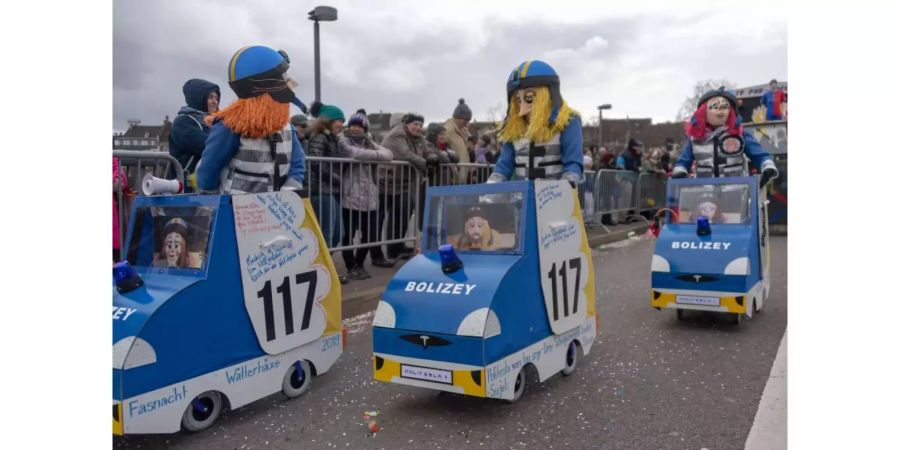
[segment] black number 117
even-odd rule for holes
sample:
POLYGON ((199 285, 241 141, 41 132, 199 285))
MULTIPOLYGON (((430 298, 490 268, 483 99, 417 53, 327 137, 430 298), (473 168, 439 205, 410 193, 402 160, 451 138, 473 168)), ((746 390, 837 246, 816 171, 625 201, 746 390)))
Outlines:
MULTIPOLYGON (((304 272, 293 277, 297 285, 308 283, 307 293, 301 322, 300 331, 307 329, 309 325, 317 281, 317 271, 304 272)), ((276 339, 272 285, 271 280, 267 280, 262 289, 256 293, 263 302, 267 342, 276 339)), ((286 276, 276 290, 282 296, 283 312, 285 323, 285 336, 289 335, 294 333, 294 324, 293 303, 291 294, 290 283, 291 276, 286 276)))
POLYGON ((581 258, 573 258, 567 261, 563 260, 558 271, 556 270, 557 264, 553 263, 550 270, 547 275, 551 282, 552 290, 553 320, 555 321, 559 320, 559 303, 557 291, 557 273, 561 281, 562 287, 563 318, 567 317, 577 312, 580 282, 581 262, 581 258), (573 291, 574 295, 571 313, 569 309, 567 266, 567 262, 570 267, 575 270, 575 283, 573 291))

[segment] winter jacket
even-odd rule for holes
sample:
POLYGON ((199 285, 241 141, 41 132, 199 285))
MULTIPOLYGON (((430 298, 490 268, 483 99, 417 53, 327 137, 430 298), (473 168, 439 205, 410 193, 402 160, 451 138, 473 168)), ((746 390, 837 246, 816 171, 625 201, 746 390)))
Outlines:
POLYGON ((749 176, 749 170, 747 166, 747 158, 757 168, 762 171, 768 168, 775 169, 774 163, 770 155, 759 143, 749 131, 743 132, 744 148, 740 153, 728 155, 721 154, 716 147, 716 142, 725 132, 725 128, 720 128, 703 140, 698 140, 687 138, 681 155, 673 168, 673 173, 688 174, 696 158, 697 166, 696 173, 699 178, 708 177, 749 176))
POLYGON ((480 164, 488 164, 486 157, 490 150, 489 146, 483 146, 480 144, 475 146, 475 155, 476 157, 474 162, 480 164))
POLYGON ((169 154, 177 159, 186 172, 190 173, 194 171, 203 151, 210 129, 203 120, 208 113, 207 108, 207 99, 211 92, 219 93, 219 86, 207 81, 193 78, 184 84, 183 91, 187 106, 182 107, 173 121, 171 131, 169 135, 169 154))
POLYGON ((783 90, 779 89, 775 91, 767 90, 761 98, 761 103, 766 106, 766 120, 783 120, 783 113, 781 110, 781 104, 785 102, 787 95, 783 90))
POLYGON ((640 157, 633 154, 630 150, 626 149, 622 154, 617 157, 615 164, 617 170, 625 170, 637 172, 639 171, 641 163, 640 157))
MULTIPOLYGON (((450 118, 443 125, 446 131, 446 141, 448 146, 455 151, 459 158, 459 163, 464 164, 473 162, 470 158, 467 141, 470 134, 468 128, 462 128, 458 127, 454 119, 450 118)), ((465 183, 466 170, 459 170, 459 183, 465 183)))
MULTIPOLYGON (((203 152, 201 163, 197 166, 196 179, 198 187, 203 191, 222 191, 221 180, 222 171, 227 168, 241 146, 242 137, 233 131, 222 121, 217 119, 213 124, 203 152)), ((291 127, 291 153, 288 177, 285 185, 297 187, 302 185, 306 175, 305 156, 295 130, 291 127)), ((259 138, 265 141, 267 138, 259 138)))
MULTIPOLYGON (((375 182, 375 166, 371 164, 348 164, 343 170, 341 206, 346 209, 361 211, 372 211, 378 209, 378 188, 375 182)), ((352 137, 345 135, 339 137, 339 153, 341 157, 349 158, 359 161, 389 161, 393 159, 393 155, 391 151, 379 145, 375 144, 370 134, 360 137, 352 137)))
POLYGON ((379 189, 390 196, 410 192, 410 181, 416 180, 417 173, 424 176, 426 169, 426 162, 425 157, 432 152, 427 149, 426 140, 421 136, 413 136, 407 133, 405 125, 401 123, 390 130, 382 141, 382 146, 393 152, 393 159, 397 161, 407 161, 413 166, 412 170, 408 167, 398 166, 379 166, 378 171, 379 189))
MULTIPOLYGON (((340 195, 341 191, 341 170, 340 163, 334 162, 310 162, 309 187, 311 195, 330 194, 340 195)), ((320 133, 313 133, 310 138, 307 154, 309 156, 334 158, 340 157, 338 138, 327 129, 320 133)))
MULTIPOLYGON (((113 196, 113 249, 120 249, 120 235, 119 228, 120 218, 118 214, 118 202, 115 193, 113 196)), ((117 180, 121 183, 123 191, 127 186, 127 180, 124 172, 120 168, 118 158, 113 157, 113 186, 117 180)))
POLYGON ((533 143, 524 138, 514 142, 504 142, 500 154, 489 181, 492 182, 509 180, 514 173, 521 179, 537 178, 552 179, 566 179, 579 184, 582 180, 584 171, 583 160, 583 149, 582 124, 579 115, 572 115, 568 123, 562 131, 544 143, 533 143), (536 172, 545 171, 545 176, 527 177, 529 171, 536 172), (536 153, 540 152, 546 156, 528 155, 532 151, 536 153), (556 147, 556 149, 547 149, 551 147, 556 147))

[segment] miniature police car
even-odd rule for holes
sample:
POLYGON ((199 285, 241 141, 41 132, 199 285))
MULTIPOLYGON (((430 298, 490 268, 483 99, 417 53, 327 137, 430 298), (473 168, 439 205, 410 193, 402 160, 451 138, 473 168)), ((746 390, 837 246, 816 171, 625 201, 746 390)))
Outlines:
POLYGON ((373 320, 373 363, 375 380, 514 402, 524 393, 527 372, 535 372, 541 382, 560 371, 567 376, 574 371, 580 358, 589 353, 598 330, 594 270, 577 196, 567 181, 538 180, 428 188, 421 251, 399 270, 387 286, 373 320))
POLYGON ((234 409, 279 391, 294 398, 308 390, 313 376, 326 373, 342 353, 345 342, 341 327, 340 289, 333 266, 308 200, 301 199, 295 192, 274 192, 244 195, 186 195, 137 197, 131 217, 124 261, 114 266, 113 309, 113 434, 177 432, 180 428, 195 432, 210 426, 226 406, 234 409))
POLYGON ((765 191, 758 189, 758 177, 727 177, 723 178, 671 179, 668 185, 667 204, 674 212, 663 227, 657 240, 651 266, 652 290, 651 306, 659 310, 666 308, 675 309, 678 320, 684 320, 685 310, 712 311, 732 314, 737 324, 744 316, 751 318, 763 308, 770 290, 768 228, 765 191))

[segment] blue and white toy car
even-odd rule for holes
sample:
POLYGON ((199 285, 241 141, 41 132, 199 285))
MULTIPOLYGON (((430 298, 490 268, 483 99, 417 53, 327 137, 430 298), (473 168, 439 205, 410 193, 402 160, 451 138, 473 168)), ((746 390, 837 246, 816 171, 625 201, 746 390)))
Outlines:
POLYGON ((373 320, 373 366, 376 380, 515 402, 525 390, 526 371, 534 371, 541 381, 559 372, 571 375, 581 357, 588 354, 600 324, 596 312, 594 271, 576 193, 566 181, 537 180, 475 185, 428 188, 421 252, 398 271, 388 285, 373 320))
POLYGON ((651 305, 658 310, 665 308, 675 309, 677 318, 683 320, 685 310, 713 311, 733 314, 736 323, 740 323, 743 316, 751 317, 763 308, 770 290, 768 227, 765 192, 758 189, 758 177, 732 177, 728 178, 673 179, 668 183, 667 206, 674 212, 662 229, 657 241, 652 261, 652 292, 651 305))
POLYGON ((180 428, 195 432, 211 426, 225 406, 236 408, 276 392, 295 398, 308 389, 313 376, 326 373, 342 353, 345 340, 341 328, 340 287, 310 204, 292 191, 234 196, 181 195, 137 198, 131 217, 126 250, 127 261, 114 266, 113 307, 113 434, 177 432, 180 428))

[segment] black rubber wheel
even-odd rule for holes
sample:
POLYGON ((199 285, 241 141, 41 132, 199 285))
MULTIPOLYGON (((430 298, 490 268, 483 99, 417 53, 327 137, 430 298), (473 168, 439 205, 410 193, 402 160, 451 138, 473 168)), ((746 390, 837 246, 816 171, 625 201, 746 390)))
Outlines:
POLYGON ((676 319, 679 321, 685 321, 685 310, 683 309, 678 308, 677 310, 676 308, 676 319))
POLYGON ((182 422, 182 426, 186 431, 193 432, 201 431, 211 426, 220 415, 223 407, 223 399, 221 393, 214 391, 208 391, 200 394, 191 401, 183 415, 182 422))
POLYGON ((525 390, 526 386, 526 374, 524 368, 521 368, 515 380, 514 389, 514 394, 512 399, 507 401, 507 403, 513 403, 519 400, 522 396, 525 390))
POLYGON ((309 388, 313 377, 309 362, 304 360, 298 361, 291 365, 290 369, 286 372, 283 380, 282 391, 287 398, 295 398, 306 392, 309 388))
POLYGON ((561 373, 564 376, 568 376, 572 374, 576 370, 579 360, 580 354, 578 346, 574 340, 570 342, 570 343, 565 355, 565 365, 561 373))

